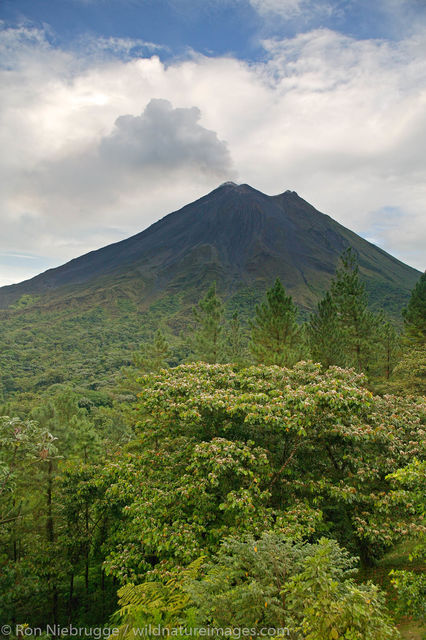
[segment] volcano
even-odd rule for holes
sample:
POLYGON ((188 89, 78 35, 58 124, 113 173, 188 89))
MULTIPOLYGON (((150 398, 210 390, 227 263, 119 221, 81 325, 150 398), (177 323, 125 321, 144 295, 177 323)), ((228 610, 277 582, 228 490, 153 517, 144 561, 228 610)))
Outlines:
POLYGON ((271 197, 245 184, 238 185, 229 181, 203 197, 166 216, 145 230, 127 239, 91 252, 21 283, 0 288, 0 308, 6 308, 26 294, 37 298, 39 304, 56 304, 76 298, 99 299, 101 292, 107 298, 114 290, 122 293, 132 287, 137 289, 141 300, 152 301, 164 294, 182 293, 195 297, 212 281, 216 281, 222 296, 226 301, 241 290, 265 291, 278 276, 301 310, 310 311, 328 287, 341 254, 347 247, 352 247, 358 255, 361 276, 366 284, 373 306, 396 311, 404 306, 411 290, 420 276, 419 272, 403 263, 317 210, 294 191, 287 191, 271 197))

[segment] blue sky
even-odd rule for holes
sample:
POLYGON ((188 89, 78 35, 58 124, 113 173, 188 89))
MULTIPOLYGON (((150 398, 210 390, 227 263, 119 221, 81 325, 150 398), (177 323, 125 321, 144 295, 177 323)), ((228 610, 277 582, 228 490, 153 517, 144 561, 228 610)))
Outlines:
POLYGON ((142 230, 156 219, 211 190, 225 179, 247 182, 269 194, 293 189, 315 206, 411 265, 424 269, 426 186, 426 163, 423 151, 426 141, 426 3, 422 0, 203 0, 2 0, 0 7, 0 141, 5 152, 0 162, 0 178, 6 186, 0 197, 3 234, 0 239, 0 285, 19 281, 85 252, 142 230))
POLYGON ((157 51, 162 59, 185 55, 188 48, 212 56, 231 54, 246 60, 264 59, 265 53, 260 40, 270 37, 288 37, 320 27, 325 27, 356 38, 376 38, 397 39, 426 13, 426 4, 421 0, 375 0, 337 0, 308 2, 294 0, 178 0, 2 0, 1 16, 7 25, 27 24, 42 28, 47 25, 51 30, 51 39, 58 46, 68 48, 81 48, 84 37, 114 37, 138 39, 164 46, 157 51))

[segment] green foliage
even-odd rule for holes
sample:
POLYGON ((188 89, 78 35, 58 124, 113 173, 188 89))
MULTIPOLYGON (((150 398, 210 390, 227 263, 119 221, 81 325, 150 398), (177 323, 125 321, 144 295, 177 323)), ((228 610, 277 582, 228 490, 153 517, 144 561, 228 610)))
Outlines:
MULTIPOLYGON (((396 612, 400 615, 411 616, 418 620, 425 622, 426 614, 426 577, 423 571, 423 566, 420 566, 418 571, 410 570, 394 570, 390 571, 391 582, 397 592, 396 612)), ((408 504, 412 504, 424 522, 425 508, 426 480, 426 461, 415 458, 411 463, 388 476, 395 486, 395 493, 399 499, 402 495, 408 504)), ((424 528, 422 534, 410 557, 411 561, 418 561, 423 564, 426 557, 425 530, 424 528)))
MULTIPOLYGON (((6 401, 24 394, 40 395, 56 384, 101 391, 116 392, 122 368, 131 366, 135 354, 142 357, 141 363, 145 372, 158 366, 156 353, 151 353, 155 334, 160 327, 167 339, 170 351, 161 362, 172 367, 195 356, 189 347, 188 330, 191 326, 192 304, 199 294, 195 287, 176 293, 166 292, 155 298, 136 280, 114 283, 97 291, 71 292, 56 301, 45 297, 23 308, 11 308, 0 312, 0 401, 6 401)), ((211 353, 211 337, 202 337, 201 324, 197 328, 202 342, 206 338, 207 344, 195 344, 196 357, 202 360, 250 362, 248 343, 245 327, 255 305, 262 297, 263 289, 260 283, 256 289, 242 285, 239 291, 226 300, 223 317, 228 319, 228 326, 221 320, 218 326, 219 335, 212 338, 216 345, 211 353), (237 325, 231 318, 237 310, 244 330, 239 331, 237 325)), ((300 340, 296 340, 295 347, 289 349, 287 359, 282 360, 286 365, 305 358, 306 354, 300 350, 300 340)), ((385 356, 375 348, 367 362, 370 376, 375 364, 385 356)), ((338 335, 334 335, 334 342, 323 342, 334 352, 338 335)), ((344 367, 352 361, 343 359, 332 363, 344 367)), ((321 354, 316 351, 311 353, 315 360, 323 361, 321 354)), ((22 418, 26 415, 25 408, 21 405, 22 418)), ((379 377, 385 370, 380 366, 379 377)))
MULTIPOLYGON (((383 375, 386 380, 389 380, 395 367, 398 363, 401 357, 401 342, 400 337, 392 323, 387 320, 383 314, 379 314, 376 318, 376 335, 377 339, 376 356, 376 373, 383 375)), ((371 367, 374 369, 374 365, 371 367)))
MULTIPOLYGON (((363 385, 363 377, 334 367, 321 374, 319 365, 300 363, 292 369, 260 366, 241 369, 228 365, 197 364, 185 365, 143 378, 137 411, 138 430, 146 445, 146 456, 143 490, 129 510, 134 522, 135 536, 145 522, 152 522, 149 534, 144 534, 145 549, 163 558, 178 557, 184 562, 195 558, 190 554, 216 544, 223 532, 233 527, 269 527, 273 519, 276 527, 293 530, 303 520, 306 534, 312 533, 319 526, 356 551, 367 561, 378 555, 411 530, 406 519, 412 518, 412 530, 416 532, 416 514, 401 501, 397 503, 390 498, 391 482, 385 478, 420 452, 422 402, 414 402, 392 397, 374 397, 363 385), (322 511, 322 526, 314 514, 322 511), (256 470, 263 459, 265 466, 256 470), (160 459, 168 466, 159 466, 160 459), (163 532, 167 542, 160 540, 163 532)), ((127 559, 118 555, 113 564, 125 568, 127 559)))
POLYGON ((329 292, 327 292, 324 297, 318 304, 317 313, 311 314, 308 326, 308 337, 311 355, 315 362, 320 362, 326 368, 333 365, 337 365, 343 363, 344 341, 339 320, 337 306, 329 292))
POLYGON ((269 465, 264 451, 250 443, 231 442, 223 438, 214 438, 209 442, 194 443, 188 438, 164 439, 161 444, 153 447, 146 447, 141 457, 135 457, 132 485, 128 485, 127 479, 118 479, 117 484, 106 492, 108 498, 111 492, 123 494, 126 505, 124 514, 127 527, 116 532, 115 545, 108 557, 106 564, 107 570, 121 580, 140 580, 146 571, 161 563, 168 569, 175 564, 192 562, 201 554, 208 553, 215 549, 224 535, 242 530, 255 532, 272 523, 270 510, 266 506, 268 494, 265 488, 269 475, 269 465))
POLYGON ((246 337, 241 326, 240 320, 237 311, 233 315, 226 328, 226 332, 224 338, 224 360, 231 363, 242 364, 248 361, 249 356, 246 344, 247 342, 246 337))
POLYGON ((79 406, 78 395, 71 389, 61 389, 54 397, 45 399, 44 403, 34 408, 32 414, 39 424, 48 429, 59 439, 60 452, 66 452, 69 457, 76 457, 86 462, 95 454, 100 445, 99 437, 90 420, 86 409, 79 406))
POLYGON ((356 585, 351 578, 352 570, 355 560, 334 541, 323 538, 316 544, 293 543, 281 535, 264 534, 259 540, 248 535, 242 540, 231 538, 224 541, 216 557, 206 564, 204 577, 189 582, 186 588, 197 607, 198 622, 221 628, 232 627, 243 627, 252 629, 258 634, 262 628, 289 629, 292 638, 306 638, 310 640, 317 640, 345 638, 349 640, 384 640, 398 637, 384 606, 384 597, 373 584, 356 585))
POLYGON ((419 514, 424 515, 425 505, 424 498, 426 491, 426 461, 415 458, 406 466, 396 471, 388 476, 388 479, 392 480, 396 486, 405 488, 407 497, 413 503, 419 514))
POLYGON ((196 358, 211 363, 215 363, 220 361, 223 349, 222 337, 223 306, 216 292, 216 283, 213 283, 208 290, 204 298, 200 300, 197 306, 192 309, 197 326, 192 341, 196 358))
POLYGON ((394 369, 392 374, 391 381, 395 390, 400 393, 419 395, 423 395, 426 387, 426 345, 418 345, 411 348, 404 353, 400 361, 394 369))
POLYGON ((424 345, 426 338, 426 273, 423 273, 413 290, 407 307, 403 312, 405 332, 406 339, 410 344, 417 345, 424 345))
POLYGON ((312 553, 307 553, 300 564, 300 571, 292 576, 281 592, 285 595, 288 611, 297 629, 306 640, 337 640, 341 638, 347 640, 390 640, 399 636, 386 611, 384 599, 377 586, 370 583, 358 585, 349 577, 353 559, 332 540, 321 539, 312 553))
POLYGON ((109 530, 111 513, 108 508, 105 495, 106 491, 103 465, 99 462, 90 464, 74 461, 61 463, 55 485, 55 559, 60 560, 62 583, 66 588, 62 596, 68 616, 73 619, 83 614, 87 621, 88 613, 98 615, 98 621, 103 621, 115 603, 115 588, 112 581, 106 577, 102 565, 104 557, 103 546, 109 530), (76 606, 80 600, 80 607, 76 606))
MULTIPOLYGON (((229 626, 246 617, 256 626, 264 621, 291 627, 294 638, 391 638, 380 594, 370 585, 355 585, 350 577, 343 547, 370 564, 400 540, 419 540, 424 527, 423 432, 424 347, 416 338, 400 356, 399 335, 385 317, 370 314, 354 256, 346 255, 332 287, 307 327, 297 327, 295 305, 277 280, 252 323, 252 354, 272 366, 250 366, 246 315, 262 293, 245 288, 223 307, 213 285, 195 309, 197 357, 210 361, 171 367, 192 357, 186 335, 193 297, 179 293, 153 300, 149 308, 135 288, 105 291, 108 301, 69 298, 68 308, 41 307, 37 300, 24 300, 5 313, 0 339, 0 539, 0 618, 25 620, 34 627, 50 620, 83 624, 103 623, 116 608, 115 589, 121 583, 119 620, 124 624, 194 625, 194 620, 221 620, 229 626), (363 376, 332 364, 368 370, 370 388, 395 390, 403 396, 372 396, 363 376), (324 367, 301 361, 290 370, 273 365, 302 358, 306 343, 324 367), (204 555, 206 575, 192 573, 191 563, 204 555), (339 542, 319 541, 323 535, 339 542)), ((398 591, 397 612, 419 616, 422 582, 415 566, 391 576, 398 591)), ((415 325, 420 313, 406 315, 415 325)))
POLYGON ((23 421, 18 418, 10 418, 4 415, 0 420, 0 526, 13 521, 19 517, 21 506, 18 502, 16 492, 17 486, 29 471, 32 464, 45 461, 56 453, 56 447, 55 438, 46 429, 41 427, 34 421, 23 421))
POLYGON ((259 539, 247 534, 241 538, 226 538, 221 545, 216 556, 204 565, 203 576, 197 580, 188 581, 186 588, 197 608, 198 623, 222 628, 231 627, 245 627, 255 629, 258 633, 262 627, 273 627, 277 628, 286 626, 287 618, 286 604, 280 593, 286 581, 297 571, 297 563, 303 553, 303 545, 295 544, 282 535, 264 533, 259 539))
POLYGON ((180 296, 165 296, 150 306, 141 308, 139 291, 128 291, 129 298, 117 298, 124 302, 128 301, 130 305, 116 304, 118 291, 111 290, 111 299, 103 301, 103 307, 91 308, 99 303, 96 297, 91 296, 74 299, 72 303, 49 305, 32 305, 23 309, 12 309, 0 311, 0 395, 7 401, 24 393, 42 394, 53 385, 62 383, 82 389, 115 392, 122 367, 128 367, 132 362, 133 356, 140 348, 143 352, 145 345, 151 346, 158 327, 163 327, 170 345, 170 364, 176 364, 185 358, 179 355, 183 344, 178 332, 187 326, 190 309, 182 307, 180 296))
POLYGON ((31 306, 37 302, 39 298, 38 296, 34 296, 27 294, 23 294, 13 305, 12 303, 11 308, 16 309, 24 309, 31 306))
POLYGON ((332 282, 330 290, 318 304, 316 313, 312 314, 307 325, 307 334, 311 356, 325 367, 335 365, 345 367, 354 367, 357 371, 366 373, 377 382, 384 379, 388 381, 401 355, 400 342, 396 329, 382 312, 375 315, 369 310, 365 286, 360 280, 358 260, 355 253, 350 249, 341 254, 341 263, 332 282))
POLYGON ((114 615, 114 620, 121 622, 120 637, 135 637, 128 629, 148 627, 148 625, 161 625, 161 628, 171 630, 172 627, 178 627, 186 620, 187 610, 190 604, 190 598, 184 589, 185 583, 196 578, 205 558, 201 557, 184 569, 176 568, 167 579, 160 581, 149 581, 136 585, 129 583, 120 588, 118 592, 120 609, 114 615))
POLYGON ((426 620, 426 575, 421 572, 417 573, 413 571, 403 570, 393 570, 390 572, 391 578, 391 582, 397 592, 397 601, 395 609, 395 613, 405 616, 410 616, 424 623, 426 620))
MULTIPOLYGON (((72 483, 64 470, 70 464, 87 469, 87 462, 101 455, 100 437, 90 421, 86 410, 79 407, 77 395, 69 390, 61 390, 56 396, 44 398, 44 403, 32 410, 38 421, 24 423, 31 428, 23 432, 20 419, 9 421, 14 439, 18 438, 17 453, 10 452, 16 462, 21 455, 22 462, 16 470, 16 479, 9 499, 18 516, 0 530, 0 540, 2 551, 0 555, 0 587, 4 596, 0 610, 3 619, 22 619, 34 624, 39 624, 46 620, 56 620, 59 615, 68 615, 76 609, 75 600, 83 597, 87 605, 79 607, 79 615, 89 610, 89 604, 93 602, 93 561, 90 556, 94 551, 97 526, 92 525, 94 519, 98 524, 103 522, 95 512, 101 508, 100 494, 89 487, 93 479, 87 471, 82 472, 77 481, 77 471, 72 483), (67 481, 70 488, 68 494, 65 488, 67 481), (64 458, 74 462, 65 463, 64 458)), ((103 610, 94 608, 98 614, 103 610)))
POLYGON ((341 256, 341 266, 337 269, 335 278, 332 282, 330 293, 336 309, 339 332, 338 339, 343 346, 343 360, 337 364, 348 367, 354 367, 359 372, 367 370, 371 361, 374 335, 374 315, 369 311, 365 286, 360 280, 358 262, 353 249, 348 249, 341 256))
POLYGON ((257 363, 284 366, 288 366, 294 362, 299 330, 296 320, 297 316, 297 310, 291 296, 287 296, 280 280, 277 278, 273 287, 266 292, 267 301, 256 307, 255 317, 251 324, 251 337, 250 348, 257 363))
POLYGON ((152 342, 141 346, 140 350, 133 355, 133 362, 136 368, 142 373, 155 372, 162 368, 167 366, 167 361, 170 356, 170 347, 164 335, 160 329, 158 329, 155 334, 152 342))

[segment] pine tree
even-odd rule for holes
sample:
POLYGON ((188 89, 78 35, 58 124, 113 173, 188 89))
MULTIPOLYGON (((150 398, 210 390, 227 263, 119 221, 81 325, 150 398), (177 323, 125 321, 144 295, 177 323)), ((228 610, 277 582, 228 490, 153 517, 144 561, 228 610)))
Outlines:
POLYGON ((316 313, 311 315, 307 328, 308 338, 311 356, 315 362, 319 362, 326 368, 333 365, 339 365, 343 364, 343 338, 340 326, 336 304, 328 291, 324 297, 318 304, 316 313))
POLYGON ((289 366, 295 360, 295 349, 299 335, 299 329, 296 321, 297 311, 291 296, 287 296, 281 281, 277 278, 273 287, 266 292, 267 301, 256 307, 255 318, 251 323, 251 338, 250 349, 257 363, 272 364, 283 366, 289 366))
POLYGON ((412 291, 410 299, 406 309, 404 309, 403 313, 405 329, 405 341, 414 346, 425 344, 426 338, 426 272, 421 275, 419 280, 412 291))
POLYGON ((376 358, 379 370, 378 373, 389 380, 393 370, 399 361, 401 353, 400 337, 392 323, 388 321, 382 312, 376 316, 376 358))
POLYGON ((159 328, 154 335, 154 339, 152 343, 143 344, 138 352, 133 357, 134 365, 141 371, 145 373, 156 372, 163 368, 167 367, 167 359, 170 355, 170 347, 164 335, 159 328))
POLYGON ((343 366, 354 367, 359 371, 367 371, 371 360, 374 337, 374 316, 368 309, 368 304, 365 286, 360 279, 358 261, 355 253, 350 247, 340 257, 341 265, 336 271, 336 275, 331 285, 331 297, 337 312, 337 319, 340 329, 338 339, 342 339, 343 351, 343 366))
POLYGON ((192 340, 193 348, 196 358, 208 363, 216 363, 220 361, 223 352, 222 335, 223 305, 216 292, 216 283, 213 283, 208 290, 206 296, 199 301, 197 306, 192 309, 197 326, 192 340))
MULTIPOLYGON (((47 399, 43 404, 33 409, 32 414, 42 428, 48 429, 58 440, 58 448, 60 456, 64 456, 69 460, 81 461, 85 463, 91 462, 96 456, 100 449, 100 437, 90 420, 85 409, 79 407, 77 394, 71 389, 66 389, 54 397, 47 399)), ((45 489, 46 495, 44 508, 45 526, 45 571, 44 578, 50 593, 51 605, 51 618, 53 622, 57 622, 59 596, 58 579, 58 560, 57 553, 60 534, 59 527, 59 506, 57 490, 58 470, 58 457, 47 457, 45 461, 45 489)), ((89 547, 90 541, 87 536, 83 551, 86 581, 86 601, 88 604, 89 582, 89 547)))
POLYGON ((225 339, 225 354, 227 362, 242 364, 247 358, 245 336, 242 329, 238 314, 236 311, 232 317, 227 328, 225 339))
POLYGON ((394 369, 392 377, 397 393, 405 395, 409 394, 418 395, 424 395, 424 391, 426 387, 426 346, 424 345, 416 345, 412 347, 402 356, 401 360, 394 369))

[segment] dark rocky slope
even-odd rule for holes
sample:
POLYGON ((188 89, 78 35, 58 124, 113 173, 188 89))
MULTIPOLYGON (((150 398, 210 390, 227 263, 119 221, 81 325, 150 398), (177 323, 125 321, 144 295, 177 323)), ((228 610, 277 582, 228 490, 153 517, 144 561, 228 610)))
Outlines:
POLYGON ((137 235, 89 253, 19 284, 0 288, 0 308, 5 308, 25 294, 40 296, 39 300, 52 303, 108 288, 129 283, 138 286, 149 301, 165 293, 171 294, 182 291, 198 292, 215 278, 223 295, 228 298, 246 286, 259 291, 271 285, 277 275, 302 309, 310 310, 328 286, 341 252, 350 245, 358 254, 362 274, 375 305, 394 310, 404 305, 410 291, 420 275, 416 270, 404 264, 318 211, 294 192, 288 191, 276 196, 268 196, 247 185, 226 183, 202 198, 165 217, 137 235))

